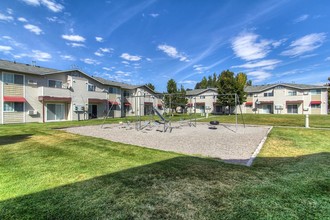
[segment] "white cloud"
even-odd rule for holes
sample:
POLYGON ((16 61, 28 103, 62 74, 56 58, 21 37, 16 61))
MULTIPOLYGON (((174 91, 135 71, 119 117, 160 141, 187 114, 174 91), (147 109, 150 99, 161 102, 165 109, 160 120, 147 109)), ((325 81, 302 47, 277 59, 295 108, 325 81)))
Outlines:
POLYGON ((330 57, 328 57, 324 60, 326 61, 330 61, 330 57))
POLYGON ((100 56, 100 57, 104 56, 104 53, 109 53, 113 52, 113 49, 111 48, 100 48, 94 53, 96 56, 100 56))
POLYGON ((198 81, 188 80, 182 80, 184 81, 180 81, 177 83, 182 84, 195 85, 197 82, 198 81))
POLYGON ((76 58, 70 55, 62 55, 60 56, 63 60, 74 61, 76 60, 76 58))
POLYGON ((305 15, 302 15, 294 20, 294 23, 298 23, 306 20, 310 17, 309 16, 308 14, 303 14, 305 15))
POLYGON ((168 55, 169 56, 173 58, 178 59, 181 61, 185 61, 188 62, 190 61, 187 56, 183 53, 178 52, 176 48, 175 47, 164 44, 160 45, 158 45, 158 49, 162 51, 168 55))
POLYGON ((289 56, 294 57, 299 56, 307 52, 310 52, 316 49, 322 45, 326 38, 326 34, 324 33, 314 33, 312 34, 306 35, 292 42, 291 43, 288 50, 283 51, 281 54, 281 55, 285 56, 289 56))
POLYGON ((3 20, 1 21, 5 21, 9 22, 14 20, 15 19, 11 16, 8 16, 4 14, 0 13, 0 21, 3 20))
POLYGON ((127 61, 122 61, 123 64, 129 65, 130 63, 127 61))
POLYGON ((32 53, 27 54, 23 53, 22 54, 14 55, 15 58, 28 57, 34 60, 39 61, 48 61, 52 58, 51 54, 47 53, 48 52, 43 52, 39 50, 32 50, 32 53))
POLYGON ((36 35, 40 35, 42 32, 42 30, 37 26, 31 24, 30 24, 23 25, 25 26, 23 27, 31 32, 35 33, 36 35))
POLYGON ((288 40, 285 38, 277 41, 272 42, 272 46, 275 48, 279 47, 281 45, 288 40))
POLYGON ((146 58, 147 61, 151 62, 153 60, 150 58, 146 58))
POLYGON ((3 53, 7 53, 12 50, 13 50, 13 48, 9 46, 6 46, 0 45, 0 51, 5 52, 3 53))
POLYGON ((13 10, 11 8, 7 8, 7 13, 11 15, 13 14, 13 10))
POLYGON ((101 37, 95 37, 95 40, 98 42, 103 42, 105 40, 101 37))
POLYGON ((26 49, 26 46, 25 45, 14 40, 12 37, 8 36, 2 36, 2 39, 6 39, 5 40, 7 44, 7 45, 11 45, 15 47, 18 47, 20 49, 26 49))
POLYGON ((94 65, 98 65, 101 63, 98 61, 93 59, 87 58, 83 59, 80 60, 87 64, 94 65))
POLYGON ((79 35, 62 35, 62 38, 69 41, 80 42, 85 42, 85 38, 79 35))
POLYGON ((19 17, 17 20, 21 22, 28 22, 27 19, 26 19, 23 17, 19 17))
POLYGON ((244 64, 236 66, 232 66, 232 68, 246 68, 250 69, 259 68, 266 70, 271 70, 275 68, 276 64, 280 63, 282 61, 274 59, 269 59, 271 60, 263 60, 255 62, 248 62, 244 64))
POLYGON ((103 67, 102 69, 106 70, 107 71, 111 71, 115 69, 115 67, 103 67))
POLYGON ((131 55, 127 53, 123 53, 120 57, 126 60, 131 61, 137 61, 141 60, 141 57, 140 56, 132 55, 131 55))
POLYGON ((50 22, 55 22, 60 24, 64 24, 65 22, 66 21, 62 20, 55 16, 51 17, 46 17, 46 19, 50 22))
POLYGON ((260 36, 253 33, 249 33, 243 32, 245 33, 242 33, 233 39, 232 44, 232 48, 236 56, 244 60, 250 61, 251 60, 261 59, 265 57, 270 51, 270 46, 273 42, 271 41, 262 39, 258 40, 260 36))
POLYGON ((271 74, 267 72, 261 70, 257 71, 247 72, 247 75, 252 77, 252 79, 254 83, 258 83, 263 81, 268 78, 271 77, 271 74))
POLYGON ((130 72, 116 71, 115 73, 118 75, 122 76, 126 76, 126 77, 131 75, 131 73, 130 72))
POLYGON ((204 67, 204 66, 200 64, 195 64, 197 65, 193 65, 194 72, 195 71, 199 73, 203 73, 206 69, 206 67, 204 67))
POLYGON ((151 17, 155 18, 159 16, 159 14, 157 13, 152 13, 148 15, 152 16, 151 17))
POLYGON ((80 43, 66 43, 67 45, 75 48, 76 47, 85 47, 85 45, 80 43))
POLYGON ((42 5, 46 7, 50 10, 54 12, 61 12, 64 8, 64 6, 60 4, 53 0, 21 0, 24 2, 29 5, 34 6, 40 6, 42 5))

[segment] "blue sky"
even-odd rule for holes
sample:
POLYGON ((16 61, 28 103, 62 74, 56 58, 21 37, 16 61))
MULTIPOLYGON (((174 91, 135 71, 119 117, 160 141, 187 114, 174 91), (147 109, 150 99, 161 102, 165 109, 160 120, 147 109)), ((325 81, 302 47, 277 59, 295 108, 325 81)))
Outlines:
POLYGON ((165 91, 167 81, 171 78, 175 79, 178 85, 183 84, 185 88, 193 88, 203 77, 228 69, 236 73, 245 72, 254 85, 279 82, 317 84, 324 84, 330 75, 330 1, 293 0, 289 1, 239 0, 235 1, 215 0, 139 0, 98 0, 92 1, 70 0, 0 0, 0 59, 29 63, 36 61, 37 65, 64 70, 77 68, 88 74, 126 83, 135 84, 153 83, 158 91, 165 91))

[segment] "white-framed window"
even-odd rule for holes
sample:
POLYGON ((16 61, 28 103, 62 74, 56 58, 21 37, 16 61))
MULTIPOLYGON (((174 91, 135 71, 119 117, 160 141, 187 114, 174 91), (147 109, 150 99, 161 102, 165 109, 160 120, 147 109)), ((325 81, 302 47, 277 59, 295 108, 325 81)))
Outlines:
POLYGON ((95 91, 96 87, 94 84, 90 84, 90 82, 87 87, 88 87, 87 90, 90 91, 95 91))
POLYGON ((62 84, 63 84, 61 80, 55 80, 49 79, 48 82, 48 87, 57 88, 62 88, 62 84))
POLYGON ((289 90, 288 92, 288 96, 297 96, 297 91, 295 91, 289 90))
POLYGON ((298 112, 298 105, 287 105, 287 113, 292 114, 297 114, 298 112))
POLYGON ((311 104, 311 108, 314 109, 316 109, 321 108, 321 104, 311 104))
POLYGON ((4 112, 23 112, 24 108, 24 103, 16 102, 4 102, 4 112))
POLYGON ((200 99, 205 99, 205 96, 200 96, 200 99))
POLYGON ((116 87, 109 87, 109 93, 113 94, 117 94, 117 90, 118 91, 116 87))
POLYGON ((321 94, 321 89, 312 89, 314 90, 310 90, 311 95, 316 95, 321 94))
POLYGON ((4 73, 3 76, 3 82, 9 84, 16 84, 23 85, 23 81, 24 81, 23 75, 14 74, 4 73))
POLYGON ((273 91, 269 92, 265 92, 264 94, 264 97, 270 97, 274 96, 274 95, 273 91))

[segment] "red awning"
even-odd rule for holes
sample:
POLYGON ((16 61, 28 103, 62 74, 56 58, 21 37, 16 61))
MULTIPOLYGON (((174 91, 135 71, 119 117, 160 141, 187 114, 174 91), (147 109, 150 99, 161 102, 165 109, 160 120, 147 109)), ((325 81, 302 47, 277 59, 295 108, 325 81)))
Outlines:
POLYGON ((260 104, 273 104, 273 101, 260 101, 260 104))
POLYGON ((154 103, 150 102, 144 102, 145 105, 152 105, 154 103))
POLYGON ((303 100, 289 100, 285 102, 287 103, 285 104, 299 104, 303 103, 303 100))
POLYGON ((158 107, 162 107, 162 104, 157 104, 158 107))
POLYGON ((127 106, 131 106, 131 103, 127 102, 125 102, 124 105, 127 106))
POLYGON ((4 96, 3 98, 4 102, 19 102, 23 103, 27 101, 26 100, 24 97, 14 96, 4 96))
POLYGON ((107 99, 103 99, 89 98, 88 101, 90 103, 100 103, 107 102, 107 99))
POLYGON ((195 104, 200 106, 201 105, 205 105, 205 102, 195 102, 197 103, 195 104))
POLYGON ((192 107, 193 105, 193 103, 187 103, 187 105, 186 103, 187 107, 192 107))
POLYGON ((323 102, 319 101, 311 101, 310 105, 311 104, 321 104, 323 102))
POLYGON ((254 105, 253 104, 253 102, 246 102, 245 105, 248 106, 254 105))
POLYGON ((71 97, 60 97, 44 96, 39 96, 38 99, 40 101, 56 101, 67 102, 71 102, 71 97))
POLYGON ((115 101, 109 101, 110 104, 115 105, 119 105, 119 103, 115 101))

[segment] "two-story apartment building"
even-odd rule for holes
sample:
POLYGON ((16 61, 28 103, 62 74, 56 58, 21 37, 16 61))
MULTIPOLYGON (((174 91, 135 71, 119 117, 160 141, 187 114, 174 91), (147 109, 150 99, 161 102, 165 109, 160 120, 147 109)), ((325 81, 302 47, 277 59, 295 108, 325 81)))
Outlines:
POLYGON ((281 83, 277 84, 271 84, 259 86, 248 86, 244 89, 247 94, 247 99, 243 106, 243 113, 273 114, 327 114, 328 100, 327 86, 323 86, 300 84, 296 84, 281 83))
POLYGON ((217 97, 218 93, 216 88, 209 88, 205 89, 201 89, 189 90, 185 93, 188 99, 188 105, 187 103, 188 112, 192 112, 204 114, 205 113, 210 113, 217 114, 221 112, 224 107, 220 106, 217 102, 217 97))
MULTIPOLYGON (((61 71, 54 69, 7 61, 0 60, 0 124, 32 122, 46 122, 68 120, 83 120, 91 118, 100 118, 107 114, 110 108, 110 116, 119 117, 136 114, 134 110, 136 104, 134 99, 130 98, 130 95, 138 94, 146 94, 155 95, 156 93, 146 86, 137 86, 95 78, 90 76, 79 70, 73 70, 61 71)), ((159 101, 156 95, 152 106, 156 106, 159 101)), ((146 108, 145 104, 141 107, 146 108)), ((143 115, 145 111, 140 113, 143 115)))

